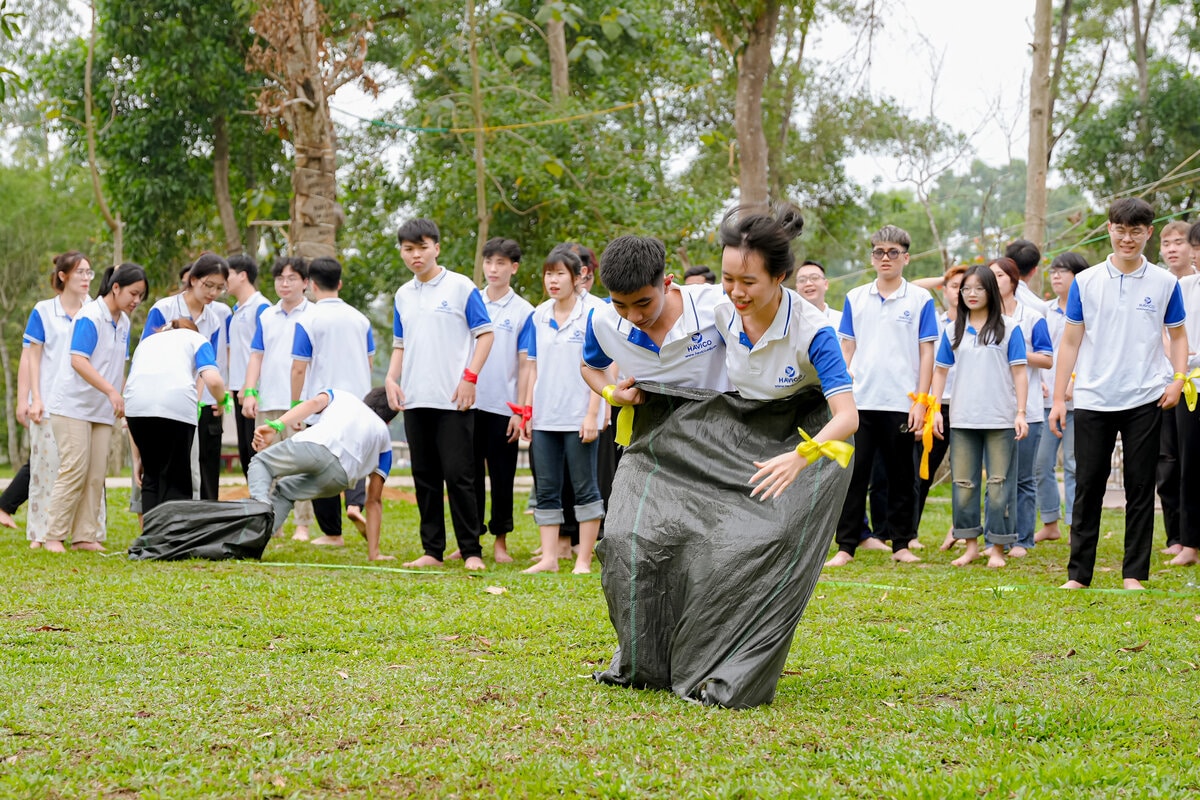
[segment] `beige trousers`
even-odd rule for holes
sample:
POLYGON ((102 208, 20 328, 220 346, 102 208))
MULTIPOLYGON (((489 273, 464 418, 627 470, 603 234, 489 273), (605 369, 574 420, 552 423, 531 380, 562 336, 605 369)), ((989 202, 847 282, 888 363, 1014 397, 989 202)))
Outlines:
POLYGON ((105 541, 105 530, 101 515, 112 425, 95 423, 62 416, 51 416, 51 424, 59 456, 59 470, 52 490, 46 536, 46 541, 101 542, 105 541))
MULTIPOLYGON (((52 493, 60 467, 58 451, 51 424, 51 417, 47 413, 41 423, 31 423, 30 428, 30 483, 26 522, 27 539, 32 542, 45 542, 48 528, 52 493)), ((100 512, 100 530, 106 530, 106 507, 102 502, 100 512)))
MULTIPOLYGON (((293 519, 296 526, 312 527, 314 520, 314 514, 311 500, 302 500, 296 502, 293 509, 293 519)), ((256 426, 264 425, 268 420, 278 420, 286 412, 281 410, 260 412, 256 418, 256 426)), ((284 430, 278 437, 279 441, 289 438, 296 432, 286 426, 284 430)), ((284 520, 276 520, 276 530, 282 529, 284 520)))

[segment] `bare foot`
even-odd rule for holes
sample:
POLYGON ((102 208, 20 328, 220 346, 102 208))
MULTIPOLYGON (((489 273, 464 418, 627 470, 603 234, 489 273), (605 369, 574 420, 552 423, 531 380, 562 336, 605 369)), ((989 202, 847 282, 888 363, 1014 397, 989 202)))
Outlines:
POLYGON ((966 541, 966 552, 961 556, 951 562, 953 566, 960 567, 966 566, 981 557, 976 539, 970 539, 966 541))
POLYGON ((39 549, 43 547, 43 543, 35 540, 29 542, 29 549, 39 549))
POLYGON ((0 526, 7 527, 7 528, 16 529, 17 525, 10 514, 6 511, 0 510, 0 526))
POLYGON ((65 553, 66 549, 63 543, 59 541, 49 540, 44 543, 44 548, 47 552, 60 553, 65 553))
POLYGON ((461 550, 457 549, 447 556, 446 560, 461 560, 461 550))
POLYGON ((345 547, 344 536, 321 536, 311 541, 311 545, 320 546, 345 547))
POLYGON ((891 549, 885 542, 873 536, 871 536, 860 541, 858 548, 862 550, 885 551, 890 551, 891 549))
POLYGON ((557 559, 552 559, 548 560, 540 560, 532 566, 522 571, 524 575, 544 572, 557 572, 559 567, 557 559))
POLYGON ((892 553, 891 560, 901 563, 912 563, 921 562, 920 558, 906 548, 892 553))
POLYGON ((499 563, 512 563, 514 558, 507 552, 506 540, 506 536, 496 536, 493 553, 494 562, 499 563))
POLYGON ((577 563, 573 569, 573 574, 590 574, 591 572, 590 564, 588 565, 581 565, 577 563))
POLYGON ((993 545, 985 550, 988 557, 987 567, 995 569, 1003 568, 1007 563, 1003 556, 1003 548, 999 545, 993 545))
POLYGON ((840 551, 823 565, 826 567, 839 567, 849 563, 853 560, 853 555, 847 552, 838 550, 840 551))
POLYGON ((1080 582, 1073 580, 1069 580, 1058 588, 1066 589, 1075 590, 1088 588, 1080 582))
POLYGON ((72 544, 72 550, 96 552, 105 552, 105 548, 100 542, 80 542, 72 544))
POLYGON ((303 526, 297 526, 291 538, 296 541, 308 541, 310 537, 307 527, 303 526))
POLYGON ((925 546, 916 538, 912 538, 909 543, 909 549, 911 550, 924 549, 925 546))
POLYGON ((1036 533, 1034 539, 1035 543, 1045 541, 1053 541, 1061 538, 1061 534, 1059 531, 1057 521, 1047 523, 1036 533))
POLYGON ((442 561, 430 555, 423 555, 417 559, 403 564, 403 567, 410 568, 439 567, 443 565, 442 561))
POLYGON ((346 512, 347 517, 358 530, 360 534, 365 536, 366 532, 366 520, 358 506, 348 506, 346 512))
POLYGON ((472 556, 464 560, 464 569, 468 571, 482 571, 486 569, 486 565, 480 556, 472 556))
POLYGON ((1166 563, 1169 566, 1188 566, 1200 563, 1200 552, 1197 548, 1187 547, 1182 547, 1180 553, 1166 563))
POLYGON ((1022 558, 1026 556, 1028 552, 1023 546, 1015 545, 1009 549, 1008 556, 1016 558, 1022 558))
POLYGON ((395 560, 395 556, 382 554, 380 554, 373 557, 368 557, 368 561, 388 561, 395 560))
POLYGON ((1137 579, 1124 578, 1123 581, 1123 588, 1126 590, 1145 590, 1146 587, 1137 579))
POLYGON ((958 541, 954 536, 954 529, 950 528, 947 533, 945 538, 939 547, 939 551, 947 551, 953 548, 958 541))
POLYGON ((1177 543, 1165 548, 1160 551, 1161 554, 1174 556, 1179 554, 1183 548, 1180 543, 1177 543))

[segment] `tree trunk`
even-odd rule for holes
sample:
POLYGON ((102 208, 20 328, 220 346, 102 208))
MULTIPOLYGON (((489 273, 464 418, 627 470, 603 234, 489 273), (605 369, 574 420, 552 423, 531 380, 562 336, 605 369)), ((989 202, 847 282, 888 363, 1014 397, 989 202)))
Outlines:
MULTIPOLYGON (((477 43, 478 37, 476 26, 476 0, 467 0, 468 51, 472 85, 471 98, 474 127, 473 156, 475 167, 477 231, 473 274, 475 283, 480 286, 483 281, 483 248, 488 236, 490 217, 488 210, 484 145, 484 117, 477 43)), ((565 43, 562 63, 565 70, 565 43)), ((552 60, 554 49, 552 44, 551 48, 552 60)))
POLYGON ((287 48, 285 63, 289 100, 286 114, 291 131, 295 155, 292 183, 290 238, 293 254, 305 258, 336 256, 336 233, 343 219, 343 213, 336 199, 336 140, 328 109, 324 80, 321 71, 321 52, 320 11, 317 0, 299 0, 300 20, 299 31, 287 48))
POLYGON ((1137 71, 1139 104, 1144 108, 1148 104, 1149 96, 1149 87, 1147 41, 1156 8, 1156 0, 1151 0, 1147 10, 1144 25, 1141 18, 1140 0, 1131 0, 1132 28, 1135 47, 1134 58, 1137 71))
POLYGON ((735 127, 739 156, 739 188, 741 206, 765 212, 768 207, 768 150, 763 121, 762 98, 767 78, 771 70, 771 51, 780 12, 779 0, 767 0, 761 14, 753 21, 739 59, 735 104, 735 127))
POLYGON ((119 213, 112 213, 105 199, 100 178, 96 148, 96 123, 93 106, 92 79, 96 38, 96 16, 95 3, 90 4, 91 20, 85 65, 84 88, 85 134, 89 169, 93 191, 100 212, 113 237, 113 265, 119 265, 123 260, 123 223, 119 213))
MULTIPOLYGON (((14 400, 15 394, 14 387, 16 382, 13 374, 8 346, 4 336, 0 334, 0 372, 3 378, 4 386, 4 403, 7 432, 7 450, 9 462, 15 469, 20 466, 19 426, 16 422, 14 400)), ((0 318, 0 332, 4 331, 7 326, 8 318, 0 318)))
POLYGON ((214 195, 224 235, 226 255, 243 253, 241 235, 235 214, 230 192, 229 183, 230 152, 228 131, 224 115, 217 114, 213 120, 214 149, 213 154, 213 181, 214 195))
POLYGON ((1029 121, 1029 137, 1027 167, 1027 188, 1023 237, 1044 249, 1046 232, 1047 193, 1046 187, 1049 140, 1050 76, 1051 54, 1052 0, 1037 0, 1035 8, 1033 54, 1030 80, 1029 121))
POLYGON ((569 69, 565 33, 565 21, 551 19, 548 23, 546 28, 551 75, 552 100, 556 104, 562 103, 567 98, 569 91, 569 69))

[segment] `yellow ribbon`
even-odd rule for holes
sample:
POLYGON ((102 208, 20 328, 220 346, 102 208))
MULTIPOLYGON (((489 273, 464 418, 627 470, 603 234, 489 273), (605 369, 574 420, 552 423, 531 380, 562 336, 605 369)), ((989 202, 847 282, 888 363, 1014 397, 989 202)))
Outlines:
POLYGON ((1186 375, 1182 373, 1175 373, 1174 379, 1178 380, 1180 379, 1184 380, 1183 391, 1183 395, 1189 412, 1195 412, 1200 394, 1193 380, 1200 379, 1200 367, 1192 368, 1191 372, 1186 375))
POLYGON ((933 444, 934 418, 940 410, 940 402, 928 394, 919 394, 909 393, 909 397, 913 400, 914 404, 924 404, 926 408, 921 431, 922 453, 919 470, 920 479, 929 479, 929 460, 933 444))
POLYGON ((621 403, 614 400, 615 385, 609 384, 603 389, 601 394, 605 401, 611 405, 619 408, 616 425, 615 442, 622 446, 629 446, 631 440, 634 417, 634 406, 621 403))
POLYGON ((853 446, 843 441, 816 442, 802 429, 798 428, 798 432, 804 440, 796 449, 797 453, 805 458, 811 464, 823 456, 834 461, 843 469, 847 468, 854 450, 853 446))

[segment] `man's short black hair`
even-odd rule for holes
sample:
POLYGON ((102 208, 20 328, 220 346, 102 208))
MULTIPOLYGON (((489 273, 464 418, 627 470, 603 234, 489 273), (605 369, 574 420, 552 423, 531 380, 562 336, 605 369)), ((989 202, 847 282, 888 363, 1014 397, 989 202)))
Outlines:
POLYGON ((1108 211, 1108 222, 1115 225, 1138 226, 1151 226, 1154 221, 1154 212, 1150 204, 1139 198, 1121 198, 1111 204, 1108 211))
POLYGON ((1005 249, 1004 256, 1013 260, 1016 264, 1020 276, 1024 277, 1036 270, 1041 261, 1042 254, 1037 245, 1031 241, 1023 239, 1018 239, 1009 243, 1005 249))
POLYGON ((811 260, 806 260, 801 264, 801 268, 808 266, 815 266, 821 271, 822 275, 826 275, 826 271, 821 263, 811 260))
POLYGON ((295 274, 299 276, 302 280, 307 280, 309 276, 308 264, 304 258, 293 256, 278 257, 273 264, 271 270, 272 278, 279 278, 283 273, 284 269, 290 267, 295 274))
POLYGON ((521 249, 518 243, 513 240, 500 237, 495 237, 488 240, 483 246, 482 255, 484 259, 494 256, 501 256, 514 263, 519 263, 521 260, 521 249))
POLYGON ((390 423, 397 415, 397 411, 391 408, 388 402, 385 387, 374 387, 362 399, 365 405, 369 408, 386 423, 390 423))
POLYGON ((256 283, 259 272, 259 267, 255 259, 245 254, 236 254, 229 257, 227 260, 230 270, 243 273, 251 284, 256 283))
POLYGON ((1085 257, 1078 253, 1072 252, 1065 252, 1055 257, 1050 266, 1051 270, 1058 269, 1065 269, 1069 271, 1074 275, 1077 275, 1091 266, 1085 257))
POLYGON ((663 286, 666 266, 665 262, 666 250, 664 244, 657 238, 627 235, 612 240, 604 250, 600 260, 600 279, 610 293, 628 294, 636 292, 648 286, 663 286))
POLYGON ((1191 225, 1187 236, 1189 244, 1193 247, 1200 247, 1200 221, 1199 221, 1191 225))
POLYGON ((325 291, 335 291, 339 289, 342 273, 342 266, 336 259, 329 257, 320 257, 310 260, 308 268, 308 277, 317 287, 325 291))
POLYGON ((408 221, 401 225, 397 233, 398 244, 408 242, 418 244, 427 238, 436 244, 440 242, 440 232, 436 223, 432 220, 424 218, 416 218, 408 221))
POLYGON ((716 280, 716 275, 709 267, 702 265, 694 265, 687 268, 684 273, 684 280, 693 277, 702 277, 708 284, 715 284, 716 280))

